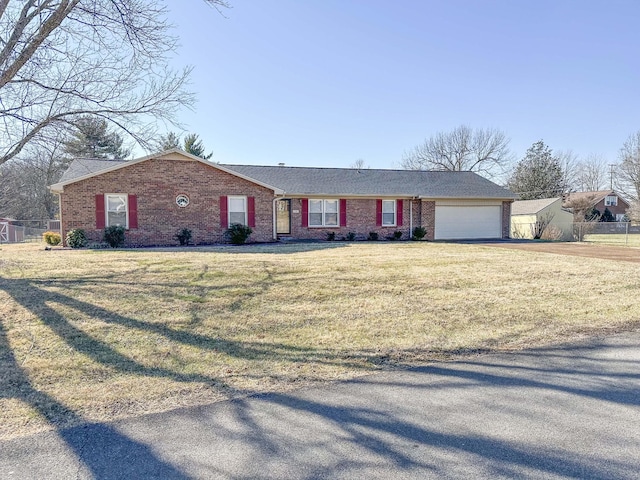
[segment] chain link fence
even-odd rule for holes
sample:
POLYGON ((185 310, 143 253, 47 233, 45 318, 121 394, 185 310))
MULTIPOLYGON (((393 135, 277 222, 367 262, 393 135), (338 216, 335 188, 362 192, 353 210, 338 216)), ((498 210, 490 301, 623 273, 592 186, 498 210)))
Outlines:
POLYGON ((47 231, 60 232, 60 220, 20 220, 4 218, 0 218, 0 244, 11 243, 34 242, 38 242, 42 241, 42 234, 47 231))

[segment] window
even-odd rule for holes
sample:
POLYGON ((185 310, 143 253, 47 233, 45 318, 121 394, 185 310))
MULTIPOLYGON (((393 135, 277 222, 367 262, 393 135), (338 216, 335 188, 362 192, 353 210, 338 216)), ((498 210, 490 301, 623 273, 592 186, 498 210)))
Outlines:
POLYGON ((106 226, 122 226, 128 229, 128 201, 127 194, 105 194, 106 202, 106 226))
POLYGON ((396 200, 382 200, 382 226, 396 226, 396 200))
POLYGON ((229 225, 236 223, 243 225, 247 225, 247 201, 246 197, 234 196, 228 196, 228 217, 229 225))
POLYGON ((324 226, 338 226, 339 212, 339 200, 323 200, 309 199, 309 226, 313 226, 317 227, 324 226))
POLYGON ((618 202, 618 200, 617 196, 613 195, 609 195, 605 197, 605 206, 617 206, 618 202))

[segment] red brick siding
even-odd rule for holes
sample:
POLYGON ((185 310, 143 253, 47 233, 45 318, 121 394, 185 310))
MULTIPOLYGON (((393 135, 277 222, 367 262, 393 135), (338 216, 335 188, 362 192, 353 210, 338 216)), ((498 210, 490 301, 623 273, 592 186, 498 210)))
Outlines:
POLYGON ((152 159, 65 186, 60 201, 63 239, 70 229, 83 228, 92 241, 101 241, 103 230, 96 230, 95 195, 107 193, 124 193, 137 195, 138 228, 127 230, 126 239, 128 245, 177 245, 175 234, 182 228, 192 229, 192 241, 196 244, 224 242, 224 232, 220 225, 220 211, 219 198, 223 195, 255 196, 255 217, 256 225, 249 241, 271 241, 273 236, 272 191, 243 179, 195 161, 152 159), (183 208, 176 206, 175 199, 178 194, 189 195, 190 204, 183 208))
POLYGON ((435 236, 435 201, 421 201, 421 212, 420 221, 421 225, 425 228, 427 232, 425 238, 427 240, 434 240, 435 236))
POLYGON ((605 199, 602 199, 601 201, 594 205, 594 208, 598 210, 602 216, 604 213, 605 209, 609 209, 615 219, 617 214, 626 214, 628 208, 624 202, 618 197, 618 202, 617 206, 605 206, 605 199))
POLYGON ((511 208, 512 201, 503 201, 502 204, 502 238, 506 239, 510 237, 511 208))
POLYGON ((410 201, 406 200, 403 203, 403 225, 388 227, 376 226, 376 205, 377 199, 356 199, 350 198, 346 199, 346 227, 303 227, 303 216, 302 199, 294 197, 291 201, 291 233, 290 237, 298 239, 315 239, 326 240, 328 232, 334 232, 337 240, 345 237, 351 232, 355 233, 357 239, 362 240, 368 238, 370 232, 377 232, 380 239, 384 239, 398 230, 403 232, 403 239, 410 239, 410 223, 409 219, 410 201))

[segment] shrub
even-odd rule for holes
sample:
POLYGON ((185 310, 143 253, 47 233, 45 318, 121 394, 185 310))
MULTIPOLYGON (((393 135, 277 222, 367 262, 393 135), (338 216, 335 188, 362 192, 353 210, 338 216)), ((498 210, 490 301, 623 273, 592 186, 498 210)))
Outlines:
POLYGON ((412 233, 412 237, 413 239, 418 241, 423 239, 426 235, 426 230, 424 227, 418 226, 419 227, 415 227, 412 233))
POLYGON ((60 244, 62 240, 61 235, 56 232, 48 231, 43 233, 43 239, 47 244, 52 246, 56 246, 60 244))
POLYGON ((253 231, 250 227, 241 224, 235 223, 229 226, 225 233, 226 236, 232 244, 236 245, 240 245, 245 243, 253 231))
POLYGON ((334 241, 336 236, 335 232, 327 232, 327 241, 334 241))
POLYGON ((388 240, 395 241, 400 240, 403 234, 402 231, 397 231, 399 230, 395 231, 394 230, 393 234, 387 237, 388 240))
POLYGON ((103 236, 103 240, 107 243, 113 248, 117 248, 122 246, 125 241, 125 228, 121 226, 110 226, 105 228, 103 236))
POLYGON ((190 229, 186 228, 181 228, 183 229, 179 230, 175 237, 179 242, 181 246, 188 245, 192 237, 192 232, 190 229))
POLYGON ((87 245, 87 239, 85 231, 82 229, 72 229, 67 233, 66 238, 66 243, 68 247, 75 248, 81 248, 87 245))
POLYGON ((379 237, 379 235, 377 232, 371 231, 368 235, 368 240, 371 241, 378 241, 379 237))
POLYGON ((352 232, 349 232, 346 237, 346 240, 351 242, 355 240, 356 236, 356 233, 352 232))

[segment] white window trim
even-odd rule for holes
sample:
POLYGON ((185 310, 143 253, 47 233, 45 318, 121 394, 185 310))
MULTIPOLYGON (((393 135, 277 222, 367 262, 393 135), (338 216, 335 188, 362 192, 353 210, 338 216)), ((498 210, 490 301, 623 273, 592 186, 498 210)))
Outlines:
POLYGON ((307 224, 309 228, 340 228, 340 200, 328 198, 329 199, 319 198, 309 198, 308 201, 309 202, 307 216, 307 224), (312 201, 322 201, 322 213, 321 211, 322 219, 322 224, 311 224, 311 214, 314 213, 316 214, 320 212, 311 212, 310 203, 312 201), (336 202, 336 224, 327 225, 325 219, 326 221, 326 202, 336 202))
POLYGON ((605 201, 604 203, 606 207, 611 206, 617 206, 618 202, 618 197, 615 195, 608 195, 605 197, 605 201))
POLYGON ((105 228, 111 226, 109 223, 109 203, 108 201, 109 197, 125 197, 125 209, 126 219, 125 224, 126 222, 125 229, 128 230, 129 228, 129 209, 128 194, 124 193, 104 193, 105 217, 105 228))
MULTIPOLYGON (((237 222, 231 222, 231 199, 239 199, 243 200, 244 212, 244 220, 242 225, 247 226, 248 224, 248 201, 247 196, 240 196, 236 195, 232 196, 227 196, 227 221, 229 226, 233 223, 239 223, 237 222)), ((235 213, 240 213, 238 212, 232 212, 235 213)))
POLYGON ((383 199, 382 202, 382 213, 381 226, 384 227, 396 227, 397 225, 397 200, 383 199), (384 217, 385 213, 384 210, 384 206, 385 202, 393 202, 393 223, 389 224, 385 224, 384 221, 384 217))

